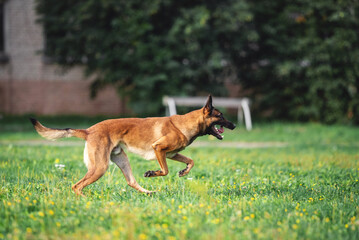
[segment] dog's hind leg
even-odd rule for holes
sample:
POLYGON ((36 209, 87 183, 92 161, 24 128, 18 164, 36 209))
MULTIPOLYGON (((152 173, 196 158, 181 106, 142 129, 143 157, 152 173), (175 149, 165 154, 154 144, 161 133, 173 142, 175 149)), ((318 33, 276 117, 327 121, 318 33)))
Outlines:
POLYGON ((182 162, 186 164, 187 164, 186 168, 180 171, 179 172, 179 177, 182 177, 188 174, 194 165, 194 161, 191 159, 181 154, 178 154, 178 153, 172 157, 169 158, 176 161, 182 162))
POLYGON ((119 153, 117 148, 111 154, 111 161, 115 163, 121 170, 124 175, 128 185, 137 190, 140 192, 150 194, 154 191, 150 191, 143 188, 138 184, 133 175, 131 167, 128 158, 126 154, 121 148, 119 153))
POLYGON ((86 174, 82 179, 72 186, 72 190, 78 195, 84 196, 82 193, 82 189, 96 181, 103 176, 106 171, 107 171, 109 163, 109 152, 105 147, 99 146, 95 147, 91 147, 91 144, 87 144, 87 146, 85 149, 84 155, 85 161, 87 161, 88 172, 86 174))

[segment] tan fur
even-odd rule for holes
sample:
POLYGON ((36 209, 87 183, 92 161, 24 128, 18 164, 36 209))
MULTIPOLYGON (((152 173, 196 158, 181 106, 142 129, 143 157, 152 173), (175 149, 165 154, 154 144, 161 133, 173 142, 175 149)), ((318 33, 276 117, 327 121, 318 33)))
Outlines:
POLYGON ((86 130, 74 129, 69 129, 71 128, 65 129, 60 129, 48 128, 44 126, 39 122, 34 119, 31 119, 36 130, 41 136, 49 140, 53 141, 59 139, 59 138, 76 137, 86 140, 87 134, 86 130))
POLYGON ((157 159, 160 166, 160 170, 154 171, 147 171, 144 176, 149 177, 164 176, 168 174, 168 170, 166 158, 185 163, 187 167, 179 172, 179 176, 186 176, 194 165, 193 160, 178 153, 184 149, 198 137, 207 134, 214 134, 209 130, 216 121, 232 129, 234 125, 223 118, 218 117, 219 111, 212 108, 212 99, 210 95, 205 107, 191 112, 184 115, 177 115, 169 117, 159 117, 142 119, 138 118, 112 119, 98 123, 85 130, 75 129, 55 129, 45 127, 34 119, 31 120, 35 128, 40 135, 48 139, 53 140, 66 137, 78 137, 86 140, 84 152, 84 161, 88 169, 88 171, 84 178, 75 184, 72 188, 76 194, 82 195, 82 189, 88 185, 98 180, 107 170, 109 163, 109 159, 115 163, 122 171, 129 185, 141 192, 148 193, 152 193, 138 185, 134 177, 127 156, 124 151, 132 152, 141 156, 146 159, 157 159))

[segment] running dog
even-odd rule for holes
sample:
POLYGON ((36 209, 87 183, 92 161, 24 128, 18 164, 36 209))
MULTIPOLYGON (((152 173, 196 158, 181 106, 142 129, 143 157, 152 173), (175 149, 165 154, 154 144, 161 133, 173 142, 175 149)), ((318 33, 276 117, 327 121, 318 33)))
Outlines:
POLYGON ((153 192, 141 187, 136 181, 133 175, 131 167, 125 151, 128 151, 139 155, 148 160, 157 160, 161 170, 153 171, 147 171, 143 177, 149 177, 166 176, 168 173, 166 158, 185 163, 187 167, 179 172, 179 176, 182 177, 188 174, 194 165, 193 160, 178 153, 183 150, 194 141, 197 137, 205 135, 212 135, 220 140, 224 139, 221 135, 224 131, 223 127, 233 130, 236 126, 224 118, 222 113, 213 107, 211 94, 210 94, 204 107, 186 114, 167 117, 137 118, 110 119, 98 123, 87 129, 74 129, 68 128, 64 129, 48 128, 35 119, 30 119, 36 130, 42 137, 51 140, 68 137, 76 137, 86 140, 84 151, 84 161, 88 169, 88 171, 82 179, 72 186, 72 190, 78 195, 83 195, 82 190, 87 186, 102 177, 108 168, 110 160, 116 164, 121 170, 125 177, 128 185, 141 192, 149 194, 153 192))

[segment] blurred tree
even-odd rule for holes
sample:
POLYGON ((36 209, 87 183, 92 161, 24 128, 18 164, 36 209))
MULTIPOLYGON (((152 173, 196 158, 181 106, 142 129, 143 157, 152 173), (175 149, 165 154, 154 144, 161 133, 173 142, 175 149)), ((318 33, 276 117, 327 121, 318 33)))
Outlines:
POLYGON ((120 93, 129 97, 133 107, 137 112, 157 113, 160 108, 162 95, 192 95, 204 92, 210 92, 216 95, 224 95, 226 91, 223 83, 226 73, 235 74, 245 88, 252 90, 256 102, 260 103, 261 109, 273 109, 272 116, 276 118, 299 120, 312 120, 330 123, 350 120, 359 124, 359 2, 351 0, 278 0, 274 1, 258 0, 188 1, 161 0, 147 1, 133 0, 129 1, 117 0, 85 0, 73 1, 37 0, 37 9, 45 29, 46 41, 45 54, 64 66, 85 65, 87 74, 95 73, 97 77, 92 86, 93 94, 105 84, 112 84, 118 88, 120 93))
POLYGON ((259 36, 255 46, 255 51, 250 52, 248 58, 247 65, 234 58, 235 65, 245 67, 249 70, 242 69, 242 82, 246 88, 255 88, 263 109, 270 108, 274 110, 273 114, 274 118, 321 121, 327 123, 352 120, 359 124, 359 95, 358 91, 359 83, 359 2, 348 0, 334 0, 300 1, 282 0, 272 1, 259 0, 255 1, 248 1, 254 20, 256 32, 259 36))
POLYGON ((222 95, 226 93, 223 83, 223 78, 219 77, 223 69, 230 60, 222 53, 220 45, 226 44, 216 41, 223 35, 240 31, 249 16, 245 2, 228 0, 222 1, 183 1, 161 0, 149 1, 133 0, 129 1, 113 0, 80 0, 75 2, 67 0, 62 1, 50 0, 38 0, 37 9, 40 14, 40 21, 45 26, 46 44, 45 54, 64 66, 71 66, 79 64, 85 64, 87 74, 95 73, 97 77, 92 86, 93 94, 105 84, 113 84, 117 87, 121 94, 129 97, 134 110, 138 112, 156 113, 161 107, 161 99, 163 95, 193 95, 199 92, 210 92, 216 95, 222 95), (227 6, 235 6, 229 12, 227 6))

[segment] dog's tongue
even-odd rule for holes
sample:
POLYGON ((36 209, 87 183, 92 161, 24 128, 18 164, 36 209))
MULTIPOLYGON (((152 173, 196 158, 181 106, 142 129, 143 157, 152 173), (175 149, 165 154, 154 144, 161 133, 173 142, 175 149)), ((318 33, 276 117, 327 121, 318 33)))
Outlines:
POLYGON ((224 130, 223 126, 220 126, 220 129, 219 127, 218 131, 221 135, 224 131, 224 130))

